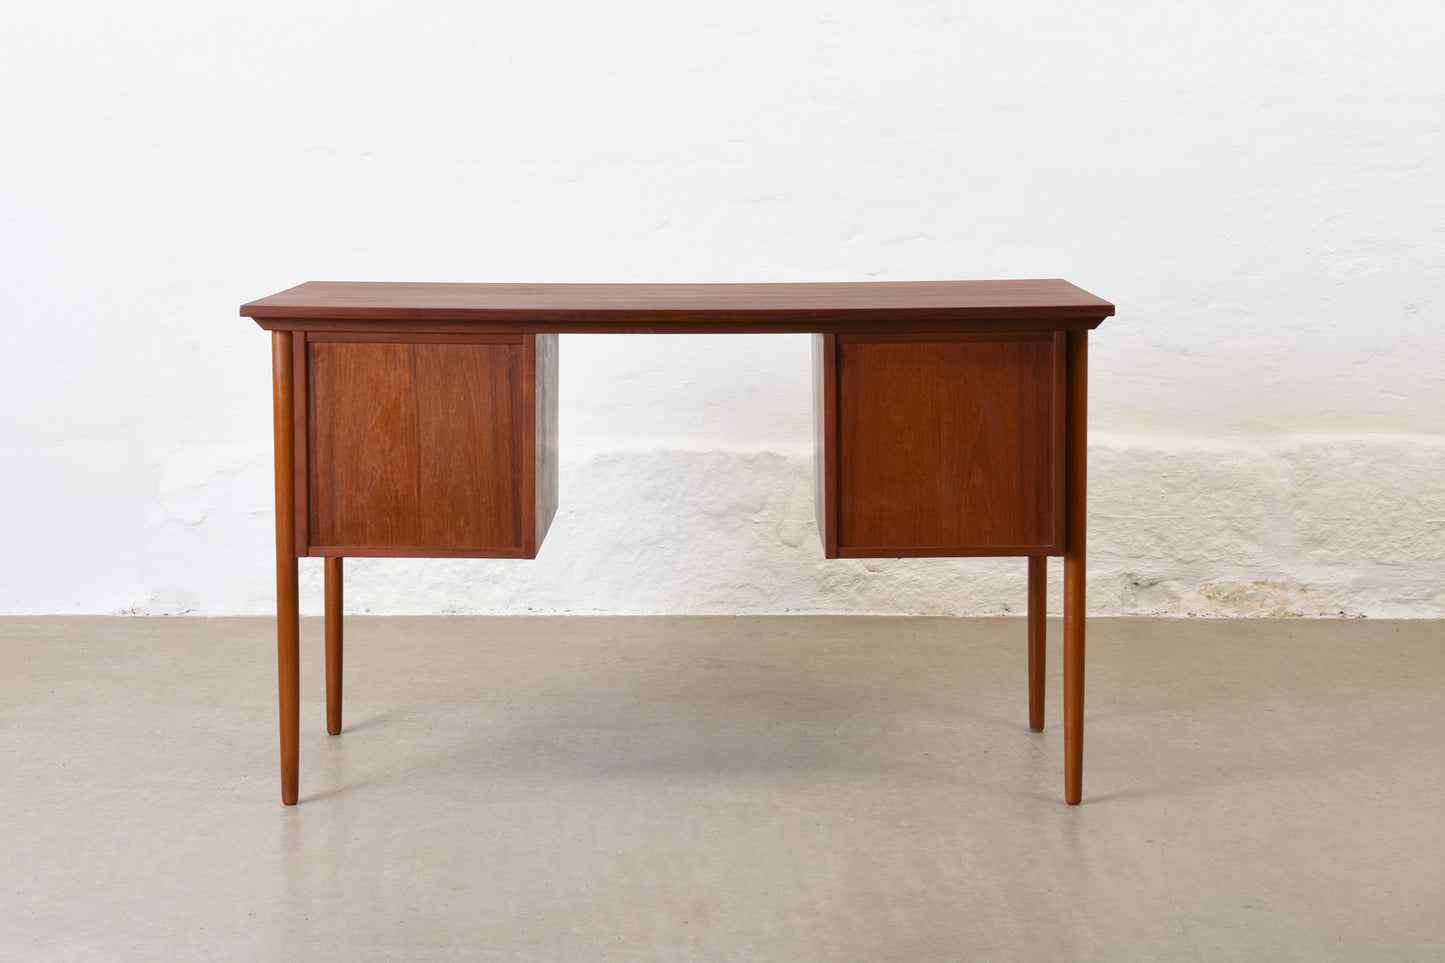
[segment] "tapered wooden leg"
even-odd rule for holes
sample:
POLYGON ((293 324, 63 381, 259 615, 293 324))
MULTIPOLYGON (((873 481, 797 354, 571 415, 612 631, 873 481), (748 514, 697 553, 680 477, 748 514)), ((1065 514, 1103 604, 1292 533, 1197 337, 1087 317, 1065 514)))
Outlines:
POLYGON ((325 632, 325 664, 327 728, 329 734, 336 735, 342 731, 342 676, 343 654, 342 613, 343 596, 342 583, 342 559, 338 557, 327 557, 324 562, 325 632))
POLYGON ((1085 672, 1085 571, 1087 412, 1087 330, 1068 333, 1067 365, 1068 393, 1067 415, 1063 627, 1065 798, 1069 804, 1079 804, 1082 796, 1082 766, 1085 672))
POLYGON ((1028 560, 1028 606, 1027 610, 1028 654, 1029 729, 1040 733, 1044 727, 1045 713, 1044 709, 1046 644, 1047 556, 1030 556, 1028 560))
POLYGON ((295 805, 298 797, 299 739, 299 631, 298 572, 295 542, 294 415, 292 334, 273 331, 273 393, 276 515, 278 698, 280 729, 281 796, 286 805, 295 805))

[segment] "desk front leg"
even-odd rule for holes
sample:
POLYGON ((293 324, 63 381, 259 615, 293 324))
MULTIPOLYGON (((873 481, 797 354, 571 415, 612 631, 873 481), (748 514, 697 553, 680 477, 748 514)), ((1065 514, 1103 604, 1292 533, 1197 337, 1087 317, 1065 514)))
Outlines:
POLYGON ((296 529, 295 523, 294 372, 292 337, 291 332, 275 331, 273 335, 273 391, 276 515, 278 700, 279 705, 281 786, 283 803, 294 806, 298 798, 299 729, 299 636, 298 563, 295 549, 296 529))
POLYGON ((1065 536, 1063 614, 1064 735, 1065 800, 1071 805, 1081 802, 1085 664, 1085 574, 1087 415, 1087 330, 1069 331, 1067 346, 1067 376, 1065 536))

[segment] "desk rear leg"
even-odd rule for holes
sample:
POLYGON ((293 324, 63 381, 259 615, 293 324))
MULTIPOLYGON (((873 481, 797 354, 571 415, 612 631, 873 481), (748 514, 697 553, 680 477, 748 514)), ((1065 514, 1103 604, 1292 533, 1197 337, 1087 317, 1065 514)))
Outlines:
POLYGON ((343 649, 342 615, 343 601, 342 576, 343 572, 342 557, 326 557, 324 561, 326 716, 328 734, 339 735, 342 730, 342 683, 343 649))
POLYGON ((1046 630, 1047 556, 1029 556, 1028 561, 1028 587, 1027 604, 1029 727, 1032 732, 1042 732, 1044 728, 1045 710, 1046 630))

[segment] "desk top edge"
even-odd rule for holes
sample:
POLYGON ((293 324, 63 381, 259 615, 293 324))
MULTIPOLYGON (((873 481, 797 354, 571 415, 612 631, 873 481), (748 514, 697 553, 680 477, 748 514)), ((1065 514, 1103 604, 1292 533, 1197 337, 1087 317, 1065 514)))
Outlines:
POLYGON ((606 330, 620 322, 686 329, 725 322, 747 322, 749 327, 805 330, 808 321, 839 320, 898 323, 953 320, 1067 320, 1093 327, 1115 312, 1113 305, 1061 279, 1028 280, 683 284, 536 284, 374 282, 308 282, 241 306, 240 313, 270 328, 275 320, 438 321, 486 323, 563 324, 570 330, 606 330))

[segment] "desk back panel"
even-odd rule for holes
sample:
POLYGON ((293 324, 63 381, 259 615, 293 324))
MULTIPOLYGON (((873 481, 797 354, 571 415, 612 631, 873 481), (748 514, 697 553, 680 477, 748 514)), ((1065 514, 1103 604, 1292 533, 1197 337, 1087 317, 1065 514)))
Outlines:
POLYGON ((383 333, 309 333, 304 340, 304 432, 298 432, 307 554, 335 556, 416 556, 533 557, 556 508, 555 399, 538 400, 537 389, 555 391, 555 337, 531 335, 387 335, 383 333))
POLYGON ((834 420, 830 458, 835 481, 818 486, 829 503, 822 510, 825 549, 831 557, 874 557, 1061 554, 1063 548, 1064 334, 1060 332, 983 332, 947 335, 826 335, 820 360, 835 367, 833 376, 818 381, 834 394, 817 414, 834 420))

